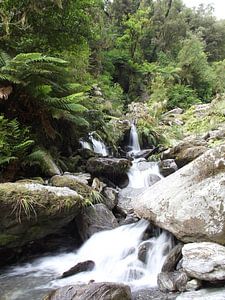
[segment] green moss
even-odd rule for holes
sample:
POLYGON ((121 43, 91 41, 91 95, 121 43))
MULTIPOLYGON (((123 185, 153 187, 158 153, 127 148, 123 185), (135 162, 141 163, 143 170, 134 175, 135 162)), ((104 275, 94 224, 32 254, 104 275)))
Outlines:
POLYGON ((3 247, 1 246, 6 246, 16 241, 17 241, 18 238, 16 236, 7 234, 0 234, 0 246, 3 247))

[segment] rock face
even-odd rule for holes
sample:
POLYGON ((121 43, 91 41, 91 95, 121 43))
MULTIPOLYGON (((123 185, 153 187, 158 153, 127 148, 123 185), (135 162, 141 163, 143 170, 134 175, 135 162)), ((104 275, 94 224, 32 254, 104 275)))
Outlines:
POLYGON ((83 198, 75 191, 66 188, 46 186, 35 183, 18 182, 14 183, 8 183, 0 184, 0 250, 3 248, 11 248, 23 246, 30 241, 42 238, 49 234, 56 233, 61 228, 70 222, 78 213, 82 204, 83 198))
POLYGON ((122 179, 127 176, 126 173, 130 167, 131 166, 131 162, 130 161, 126 159, 112 158, 90 158, 87 162, 86 169, 87 167, 87 171, 91 173, 92 175, 99 176, 99 175, 105 177, 109 179, 113 182, 116 183, 121 179, 122 179))
POLYGON ((193 243, 184 245, 182 251, 183 257, 182 266, 185 272, 191 277, 202 280, 209 281, 214 281, 225 280, 225 247, 214 243, 206 242, 200 243, 193 243))
POLYGON ((56 290, 52 292, 42 300, 104 300, 131 300, 131 294, 130 287, 122 284, 112 283, 106 282, 108 283, 92 283, 79 285, 67 286, 56 290))
POLYGON ((89 237, 95 233, 103 230, 107 230, 115 228, 119 225, 116 219, 110 210, 103 204, 96 204, 96 205, 88 207, 86 207, 83 211, 83 213, 79 215, 76 219, 76 223, 77 225, 78 231, 83 241, 86 241, 89 237))
POLYGON ((132 203, 135 211, 138 216, 145 218, 151 221, 156 225, 166 229, 171 232, 180 240, 185 242, 206 241, 210 241, 225 244, 225 144, 210 150, 200 157, 186 166, 176 172, 156 183, 136 198, 132 203))

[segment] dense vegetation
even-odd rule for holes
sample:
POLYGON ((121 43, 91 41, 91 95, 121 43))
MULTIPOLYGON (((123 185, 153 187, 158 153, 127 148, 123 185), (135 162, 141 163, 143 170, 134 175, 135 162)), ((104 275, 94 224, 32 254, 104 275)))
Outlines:
POLYGON ((215 95, 225 91, 224 73, 225 69, 225 20, 217 20, 213 15, 212 7, 199 6, 196 10, 188 8, 179 0, 116 0, 112 1, 94 0, 2 0, 0 4, 0 43, 0 170, 2 174, 1 181, 10 174, 9 178, 14 179, 22 172, 27 155, 44 148, 56 158, 71 156, 79 146, 79 138, 94 130, 113 143, 107 126, 108 121, 124 115, 130 102, 139 101, 147 104, 149 111, 149 118, 142 120, 139 127, 145 132, 156 132, 161 113, 176 107, 187 109, 193 104, 210 102, 215 95))

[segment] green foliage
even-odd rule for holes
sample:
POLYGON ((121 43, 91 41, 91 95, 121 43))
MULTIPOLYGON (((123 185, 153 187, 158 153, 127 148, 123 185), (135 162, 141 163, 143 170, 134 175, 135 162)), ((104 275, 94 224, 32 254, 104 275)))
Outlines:
POLYGON ((202 41, 196 36, 192 36, 183 42, 183 46, 178 55, 178 64, 181 69, 181 76, 182 82, 190 86, 197 91, 199 97, 204 101, 208 101, 212 93, 212 76, 211 71, 209 65, 207 61, 207 56, 204 50, 204 45, 202 41))
POLYGON ((183 109, 187 109, 188 108, 194 104, 198 104, 201 102, 198 98, 196 91, 189 87, 184 85, 178 84, 177 84, 173 86, 169 89, 168 96, 169 99, 167 103, 167 107, 168 109, 172 109, 176 107, 179 107, 183 109))
POLYGON ((160 75, 159 75, 153 80, 151 88, 152 93, 149 100, 148 104, 150 111, 150 112, 154 119, 159 119, 166 107, 168 98, 167 93, 167 89, 165 85, 165 82, 162 76, 160 75))
POLYGON ((222 61, 214 62, 212 66, 213 74, 213 89, 215 93, 224 93, 225 91, 225 79, 224 81, 225 75, 225 59, 222 61))
POLYGON ((5 165, 9 164, 11 161, 18 160, 22 160, 27 154, 30 148, 35 142, 29 137, 29 129, 20 125, 17 120, 9 120, 0 115, 0 169, 5 165))

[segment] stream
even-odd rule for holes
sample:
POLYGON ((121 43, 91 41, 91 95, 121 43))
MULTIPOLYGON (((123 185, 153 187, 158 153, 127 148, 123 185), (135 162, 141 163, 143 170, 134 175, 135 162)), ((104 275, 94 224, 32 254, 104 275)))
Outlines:
MULTIPOLYGON (((13 266, 4 270, 0 276, 0 286, 1 300, 35 300, 40 299, 50 291, 55 288, 77 283, 87 283, 91 280, 98 282, 106 281, 124 283, 130 285, 133 292, 144 287, 152 288, 157 286, 157 275, 160 271, 166 257, 173 246, 173 238, 168 232, 163 231, 156 236, 146 239, 144 235, 149 223, 145 220, 141 220, 136 223, 120 226, 115 229, 99 232, 93 235, 84 243, 80 249, 76 249, 72 252, 67 252, 57 253, 42 257, 25 264, 13 266), (82 272, 66 278, 60 279, 61 275, 79 262, 83 262, 91 259, 95 264, 94 270, 90 271, 82 272), (144 260, 140 260, 140 250, 143 245, 148 245, 144 260)), ((143 159, 134 159, 133 164, 128 173, 129 181, 128 188, 137 189, 142 189, 150 186, 149 177, 154 176, 162 179, 156 163, 147 162, 143 159)), ((92 144, 81 140, 81 143, 84 148, 94 149, 95 152, 100 153, 104 156, 108 154, 107 149, 101 141, 96 141, 91 134, 90 137, 92 144)), ((134 123, 131 128, 130 147, 132 155, 140 151, 140 147, 137 132, 134 123)))

